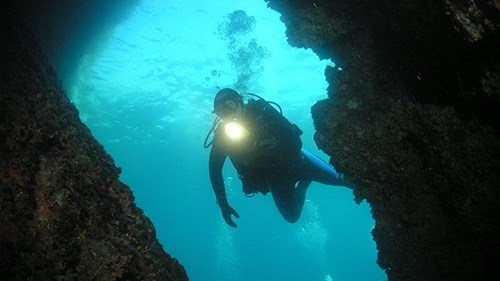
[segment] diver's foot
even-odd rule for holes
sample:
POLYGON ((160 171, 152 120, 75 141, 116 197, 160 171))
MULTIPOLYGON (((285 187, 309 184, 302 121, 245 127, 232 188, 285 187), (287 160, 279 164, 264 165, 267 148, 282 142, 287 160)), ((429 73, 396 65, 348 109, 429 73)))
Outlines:
POLYGON ((345 186, 352 189, 354 186, 351 182, 346 179, 345 174, 341 173, 338 173, 338 177, 340 184, 340 185, 345 186))

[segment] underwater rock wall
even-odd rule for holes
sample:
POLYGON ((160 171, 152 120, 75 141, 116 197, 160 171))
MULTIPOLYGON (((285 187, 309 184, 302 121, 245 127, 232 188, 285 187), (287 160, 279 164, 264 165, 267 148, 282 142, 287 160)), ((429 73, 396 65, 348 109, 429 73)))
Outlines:
POLYGON ((1 17, 11 17, 33 30, 37 42, 42 48, 49 61, 63 82, 72 80, 80 59, 90 44, 105 44, 106 38, 117 24, 127 18, 140 0, 76 0, 72 1, 56 0, 39 0, 35 1, 23 0, 16 1, 2 1, 1 17))
POLYGON ((134 198, 129 188, 119 181, 119 170, 85 125, 80 121, 77 110, 70 102, 63 91, 57 76, 30 29, 19 23, 27 20, 12 12, 13 17, 3 15, 0 19, 0 190, 0 280, 188 280, 185 270, 176 260, 165 253, 156 238, 155 230, 151 222, 134 203, 134 198))
POLYGON ((325 69, 329 98, 318 102, 311 108, 316 130, 315 140, 319 147, 331 156, 331 163, 354 181, 356 202, 366 199, 370 204, 376 224, 372 233, 379 249, 378 263, 387 273, 390 281, 433 280, 491 280, 496 274, 496 258, 500 253, 500 123, 500 31, 500 1, 484 1, 449 0, 443 1, 373 1, 321 0, 315 1, 293 0, 268 0, 269 6, 282 14, 290 44, 299 47, 311 48, 323 58, 331 58, 338 66, 325 69))

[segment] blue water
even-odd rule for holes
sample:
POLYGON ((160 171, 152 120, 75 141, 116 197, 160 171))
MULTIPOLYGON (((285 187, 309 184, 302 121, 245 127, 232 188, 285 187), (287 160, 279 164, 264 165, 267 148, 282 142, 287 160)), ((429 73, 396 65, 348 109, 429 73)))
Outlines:
POLYGON ((385 274, 376 264, 376 248, 370 232, 374 224, 368 204, 355 205, 350 189, 313 184, 309 189, 303 215, 297 224, 289 224, 281 218, 269 195, 246 198, 241 191, 241 185, 231 166, 227 164, 224 169, 230 204, 241 214, 236 230, 227 226, 222 219, 208 180, 207 161, 209 151, 203 148, 203 141, 213 121, 212 101, 218 87, 240 87, 280 103, 286 115, 303 129, 304 147, 323 158, 329 158, 317 150, 312 140, 313 130, 309 107, 317 100, 327 98, 323 70, 332 61, 322 61, 310 50, 292 48, 287 44, 284 25, 279 21, 279 14, 267 8, 264 1, 245 0, 231 1, 202 0, 198 1, 177 1, 144 0, 125 22, 98 38, 81 61, 77 80, 68 89, 72 100, 80 110, 80 116, 122 169, 121 180, 132 188, 138 205, 153 222, 163 248, 182 263, 193 281, 216 280, 220 281, 273 280, 379 281, 387 279, 385 274), (239 33, 228 34, 228 15, 236 10, 244 10, 252 24, 239 33))

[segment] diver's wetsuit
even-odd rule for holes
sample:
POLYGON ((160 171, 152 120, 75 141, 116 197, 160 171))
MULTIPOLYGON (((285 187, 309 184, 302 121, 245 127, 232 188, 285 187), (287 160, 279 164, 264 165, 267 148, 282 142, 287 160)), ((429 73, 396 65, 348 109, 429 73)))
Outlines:
POLYGON ((218 128, 216 129, 209 160, 209 173, 212 186, 219 203, 227 204, 226 193, 222 173, 222 167, 228 156, 236 169, 243 185, 243 190, 247 195, 259 192, 264 194, 271 192, 277 208, 285 219, 290 222, 294 222, 299 218, 305 199, 305 193, 312 180, 331 185, 339 185, 343 183, 334 169, 329 165, 312 154, 301 148, 300 136, 302 132, 297 126, 292 124, 264 100, 249 100, 245 107, 244 116, 238 122, 246 128, 249 134, 245 139, 234 141, 227 138, 224 132, 224 123, 219 124, 218 128))

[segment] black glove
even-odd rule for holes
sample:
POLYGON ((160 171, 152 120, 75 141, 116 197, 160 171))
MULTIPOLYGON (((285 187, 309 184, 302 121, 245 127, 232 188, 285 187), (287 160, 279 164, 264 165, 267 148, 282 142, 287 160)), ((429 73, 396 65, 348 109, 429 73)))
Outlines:
POLYGON ((232 227, 238 227, 232 219, 231 215, 233 215, 237 218, 239 218, 239 214, 226 202, 224 203, 219 203, 219 207, 220 206, 223 218, 228 225, 232 227))

